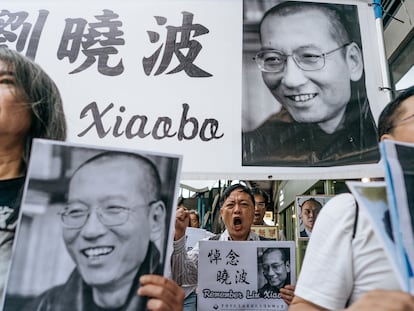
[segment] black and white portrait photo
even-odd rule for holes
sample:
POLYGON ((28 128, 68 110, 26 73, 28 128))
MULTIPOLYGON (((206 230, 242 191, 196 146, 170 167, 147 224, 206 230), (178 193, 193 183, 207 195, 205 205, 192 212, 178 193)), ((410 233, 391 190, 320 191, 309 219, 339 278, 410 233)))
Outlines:
POLYGON ((297 224, 297 235, 299 239, 303 239, 305 240, 311 237, 312 232, 318 216, 321 211, 323 206, 332 198, 332 196, 318 195, 304 195, 302 196, 296 196, 295 203, 296 214, 297 224))
POLYGON ((376 163, 379 159, 376 124, 370 106, 366 90, 361 36, 357 5, 301 1, 267 0, 253 2, 244 0, 243 50, 243 98, 242 121, 242 166, 293 166, 297 167, 316 166, 336 166, 357 164, 376 163))
POLYGON ((405 266, 407 261, 405 250, 399 246, 399 233, 394 236, 394 232, 399 232, 400 228, 395 211, 395 207, 392 206, 392 197, 388 195, 390 189, 387 189, 386 182, 382 181, 360 182, 362 181, 347 181, 346 184, 358 203, 359 215, 367 216, 373 226, 376 235, 379 239, 382 246, 403 288, 410 277, 405 274, 407 270, 405 266))
POLYGON ((405 145, 399 145, 397 144, 395 148, 397 153, 399 163, 400 163, 403 173, 404 187, 406 193, 407 205, 408 210, 410 215, 412 234, 414 237, 414 195, 412 190, 414 189, 414 144, 411 144, 411 146, 405 145))
POLYGON ((136 294, 139 284, 139 276, 146 274, 164 274, 168 241, 172 237, 171 222, 181 163, 180 156, 86 146, 35 139, 30 162, 11 267, 6 287, 6 294, 3 310, 48 310, 71 311, 94 310, 146 310, 146 299, 136 294))
POLYGON ((257 248, 258 262, 258 293, 261 298, 272 299, 278 298, 279 290, 286 285, 291 284, 291 269, 290 248, 272 247, 267 248, 257 248))
POLYGON ((414 143, 397 142, 390 139, 380 142, 381 151, 386 167, 386 181, 388 189, 391 221, 393 228, 395 242, 400 254, 402 249, 404 261, 399 261, 404 263, 400 270, 406 272, 405 276, 407 280, 406 284, 413 284, 414 250, 414 196, 412 190, 414 186, 414 143))

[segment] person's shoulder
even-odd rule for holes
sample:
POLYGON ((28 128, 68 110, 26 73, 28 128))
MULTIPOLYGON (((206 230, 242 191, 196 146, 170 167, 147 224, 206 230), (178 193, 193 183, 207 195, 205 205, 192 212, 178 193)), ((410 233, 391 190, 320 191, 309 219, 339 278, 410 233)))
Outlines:
POLYGON ((351 193, 347 193, 337 195, 329 200, 323 207, 320 213, 317 218, 314 229, 312 232, 312 238, 319 229, 325 228, 321 231, 326 231, 324 234, 328 232, 339 231, 343 234, 354 231, 354 226, 356 219, 356 215, 357 211, 355 198, 351 193))
POLYGON ((351 216, 355 214, 356 202, 354 196, 350 193, 343 193, 335 196, 328 201, 323 207, 318 218, 323 214, 328 215, 333 218, 342 218, 345 216, 351 216))

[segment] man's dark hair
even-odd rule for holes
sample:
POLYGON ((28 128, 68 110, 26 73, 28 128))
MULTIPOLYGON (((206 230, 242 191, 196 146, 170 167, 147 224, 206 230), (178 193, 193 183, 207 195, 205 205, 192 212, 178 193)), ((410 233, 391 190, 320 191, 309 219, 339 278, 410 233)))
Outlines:
POLYGON ((4 46, 0 46, 0 61, 4 63, 6 71, 12 71, 15 78, 16 86, 15 97, 25 104, 32 114, 31 127, 25 138, 25 142, 23 158, 26 171, 26 165, 28 164, 33 138, 42 138, 62 141, 66 139, 67 129, 66 120, 63 109, 63 104, 59 89, 51 78, 39 65, 20 53, 4 46))
POLYGON ((268 16, 275 15, 282 16, 282 17, 291 15, 303 12, 307 12, 311 10, 315 10, 320 12, 324 14, 332 25, 333 26, 328 29, 333 39, 341 45, 354 41, 350 37, 350 35, 346 27, 346 21, 342 17, 339 10, 334 6, 329 4, 321 3, 306 2, 290 1, 286 1, 271 8, 264 14, 260 23, 260 29, 263 22, 268 16))
POLYGON ((263 197, 266 205, 267 206, 269 202, 269 197, 267 193, 263 190, 259 188, 253 188, 252 191, 253 195, 259 195, 263 197))
POLYGON ((313 198, 310 198, 302 202, 301 207, 303 207, 306 202, 312 202, 318 205, 320 209, 322 208, 322 204, 319 201, 312 197, 313 198))
POLYGON ((239 183, 230 186, 227 188, 226 188, 221 197, 219 203, 220 206, 222 206, 224 202, 230 195, 234 190, 239 190, 248 194, 250 197, 254 206, 255 203, 254 196, 251 190, 251 189, 246 186, 239 183))
POLYGON ((279 251, 281 254, 281 256, 283 263, 287 263, 285 262, 289 261, 290 253, 288 253, 289 249, 287 248, 267 248, 262 254, 262 258, 264 258, 264 256, 276 251, 279 251))
POLYGON ((414 85, 402 91, 396 98, 386 105, 386 106, 382 111, 379 117, 378 122, 378 129, 379 141, 382 135, 390 133, 394 126, 394 124, 403 112, 401 108, 401 103, 408 98, 414 95, 414 85))
POLYGON ((190 209, 189 214, 192 214, 196 216, 198 222, 200 222, 200 217, 197 211, 193 210, 191 210, 190 209))

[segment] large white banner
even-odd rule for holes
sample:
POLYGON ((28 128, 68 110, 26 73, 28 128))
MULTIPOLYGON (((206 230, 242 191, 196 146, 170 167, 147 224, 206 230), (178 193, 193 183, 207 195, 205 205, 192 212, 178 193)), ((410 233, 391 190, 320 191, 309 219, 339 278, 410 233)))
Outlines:
MULTIPOLYGON (((246 133, 253 130, 274 113, 280 112, 280 106, 251 56, 265 49, 280 49, 286 57, 282 66, 290 67, 292 61, 297 61, 302 48, 279 46, 262 47, 258 35, 259 23, 266 10, 284 1, 196 0, 50 1, 3 0, 0 12, 0 44, 17 50, 38 62, 54 79, 61 91, 69 128, 68 140, 72 142, 183 154, 183 179, 237 178, 264 179, 343 178, 382 175, 374 157, 357 156, 348 160, 342 156, 342 147, 335 151, 331 161, 294 163, 288 162, 246 160, 246 145, 241 142, 246 133)), ((358 26, 363 64, 363 88, 366 101, 370 106, 371 121, 376 120, 387 98, 378 89, 381 82, 373 8, 365 1, 338 1, 333 1, 349 8, 358 26)), ((320 56, 326 70, 332 58, 342 56, 342 51, 329 54, 327 48, 320 47, 320 56)), ((370 139, 367 147, 351 135, 346 139, 362 151, 376 144, 370 139)), ((323 91, 310 86, 306 92, 318 97, 323 91)), ((351 128, 363 138, 368 133, 364 128, 351 128)), ((347 122, 339 121, 342 132, 349 130, 347 122)), ((299 149, 305 158, 307 152, 317 152, 310 148, 299 149)), ((272 141, 259 135, 259 142, 264 139, 264 144, 273 145, 272 141)), ((281 146, 280 150, 272 150, 277 154, 291 149, 281 146)), ((318 144, 326 144, 326 135, 319 138, 318 144)), ((346 52, 353 46, 351 41, 343 48, 346 52)), ((279 140, 280 133, 276 132, 269 136, 279 140)), ((310 96, 297 94, 298 99, 310 96)), ((293 122, 298 122, 293 115, 293 122)))

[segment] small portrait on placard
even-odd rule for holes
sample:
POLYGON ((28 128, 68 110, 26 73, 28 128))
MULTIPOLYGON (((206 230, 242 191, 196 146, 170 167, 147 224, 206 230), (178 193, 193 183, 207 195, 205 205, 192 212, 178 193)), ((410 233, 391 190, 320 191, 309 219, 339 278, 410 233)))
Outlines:
POLYGON ((332 196, 320 196, 317 195, 313 196, 297 196, 295 203, 296 210, 297 228, 297 235, 299 239, 309 239, 311 235, 317 218, 322 208, 325 204, 332 196))
POLYGON ((258 292, 261 298, 274 299, 279 298, 279 291, 286 285, 291 284, 291 267, 290 248, 284 247, 273 247, 269 248, 258 248, 257 252, 258 260, 258 292))

